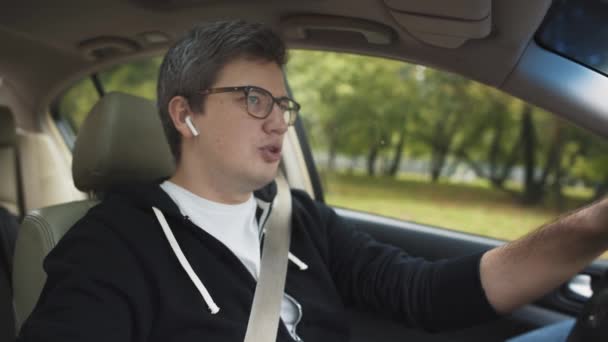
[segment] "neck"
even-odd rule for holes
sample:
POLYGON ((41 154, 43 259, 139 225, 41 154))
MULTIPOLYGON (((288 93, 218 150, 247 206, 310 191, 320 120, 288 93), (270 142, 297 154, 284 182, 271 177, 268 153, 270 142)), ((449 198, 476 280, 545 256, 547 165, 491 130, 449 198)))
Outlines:
POLYGON ((234 188, 235 184, 226 184, 227 182, 223 182, 199 169, 195 170, 180 163, 177 167, 175 174, 168 180, 203 198, 216 202, 226 204, 238 204, 246 202, 251 196, 251 191, 240 191, 234 188))

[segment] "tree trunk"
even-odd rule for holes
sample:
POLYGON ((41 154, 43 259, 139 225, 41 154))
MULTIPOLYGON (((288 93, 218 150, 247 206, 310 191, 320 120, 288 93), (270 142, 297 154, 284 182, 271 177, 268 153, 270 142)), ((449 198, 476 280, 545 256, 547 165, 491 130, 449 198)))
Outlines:
POLYGON ((561 166, 561 161, 563 142, 562 136, 563 126, 562 122, 556 118, 555 123, 554 132, 551 145, 547 159, 547 163, 542 176, 539 182, 539 187, 544 188, 549 174, 553 169, 554 179, 552 185, 552 191, 555 197, 556 206, 560 212, 564 210, 565 205, 563 196, 561 183, 563 176, 563 170, 561 166))
POLYGON ((560 167, 557 167, 554 174, 555 178, 552 185, 552 190, 554 194, 555 198, 556 207, 559 212, 563 212, 565 209, 565 202, 562 190, 562 186, 561 182, 563 177, 563 173, 560 167))
POLYGON ((406 132, 405 125, 403 125, 402 129, 401 129, 398 142, 394 149, 394 153, 392 161, 388 171, 388 175, 392 177, 396 176, 399 170, 400 164, 402 159, 403 149, 404 148, 406 132))
POLYGON ((606 176, 602 182, 595 187, 595 193, 594 191, 593 201, 596 201, 604 197, 608 191, 608 176, 606 176))
POLYGON ((350 165, 349 163, 348 173, 352 175, 354 173, 358 159, 358 157, 357 156, 353 156, 352 158, 351 156, 350 165))
POLYGON ((442 148, 438 147, 433 149, 432 159, 431 164, 431 179, 433 183, 437 182, 440 176, 442 171, 445 164, 446 154, 442 148))
POLYGON ((335 171, 335 167, 337 152, 337 144, 335 141, 331 140, 329 145, 328 156, 328 163, 327 165, 328 171, 332 172, 335 171))
POLYGON ((525 174, 523 202, 527 204, 537 204, 542 198, 542 188, 538 186, 535 178, 536 160, 535 156, 537 140, 536 140, 534 124, 532 118, 532 107, 525 103, 522 114, 522 143, 525 174))
POLYGON ((485 171, 481 163, 477 162, 471 158, 468 152, 470 148, 479 142, 481 135, 484 131, 487 126, 487 122, 482 122, 474 129, 473 134, 469 134, 465 140, 461 142, 460 146, 459 146, 453 150, 453 154, 462 161, 463 161, 473 170, 477 177, 482 178, 489 178, 485 171))
POLYGON ((547 181, 548 176, 552 170, 559 168, 561 152, 562 141, 561 136, 561 125, 558 121, 555 126, 554 135, 552 141, 551 146, 548 152, 547 158, 547 162, 544 168, 540 178, 537 182, 540 188, 544 188, 547 181))
POLYGON ((496 186, 501 189, 504 187, 504 183, 510 175, 512 170, 520 156, 520 150, 522 142, 521 136, 513 147, 508 157, 507 161, 503 167, 501 173, 495 181, 496 186))
POLYGON ((380 150, 378 144, 374 144, 370 149, 367 160, 367 171, 369 176, 374 176, 375 174, 375 166, 379 151, 380 150))
POLYGON ((500 148, 502 140, 503 128, 502 120, 498 118, 495 118, 496 122, 493 128, 493 133, 492 142, 490 148, 488 152, 489 168, 489 176, 494 184, 494 180, 498 178, 498 166, 501 149, 500 148))
POLYGON ((554 144, 555 148, 553 156, 552 161, 554 172, 554 180, 552 186, 557 208, 560 212, 564 211, 565 207, 565 203, 564 198, 562 191, 562 179, 564 175, 564 171, 561 166, 561 157, 563 149, 563 145, 562 132, 563 131, 562 122, 556 119, 556 123, 554 139, 554 144))
MULTIPOLYGON (((470 145, 476 141, 475 137, 484 129, 477 130, 478 133, 471 136, 457 148, 452 146, 452 142, 458 130, 461 126, 464 114, 464 111, 454 113, 451 112, 443 118, 437 120, 432 139, 432 143, 431 178, 432 182, 437 182, 445 166, 448 154, 452 151, 455 155, 459 155, 465 154, 470 145)), ((480 128, 486 126, 483 123, 480 128)))

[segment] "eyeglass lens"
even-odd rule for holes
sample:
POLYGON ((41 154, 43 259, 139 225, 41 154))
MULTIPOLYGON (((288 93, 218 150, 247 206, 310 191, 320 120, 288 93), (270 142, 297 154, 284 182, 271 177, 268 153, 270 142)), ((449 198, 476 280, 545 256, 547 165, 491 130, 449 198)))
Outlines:
MULTIPOLYGON (((271 94, 260 89, 250 88, 247 95, 247 107, 250 114, 256 117, 263 118, 269 115, 273 108, 274 102, 273 98, 271 94)), ((286 123, 290 125, 294 123, 297 113, 297 112, 290 100, 284 99, 280 101, 280 107, 283 112, 283 117, 286 123)))

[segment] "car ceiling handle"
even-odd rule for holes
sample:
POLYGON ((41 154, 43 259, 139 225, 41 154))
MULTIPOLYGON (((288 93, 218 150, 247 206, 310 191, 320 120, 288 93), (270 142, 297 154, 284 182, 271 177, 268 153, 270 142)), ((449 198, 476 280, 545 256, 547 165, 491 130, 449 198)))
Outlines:
POLYGON ((300 16, 295 16, 284 19, 281 23, 283 33, 288 39, 303 40, 309 39, 311 31, 339 32, 343 32, 359 34, 364 38, 367 43, 377 45, 391 45, 396 39, 396 34, 393 29, 385 25, 374 22, 359 19, 317 15, 302 15, 300 16))

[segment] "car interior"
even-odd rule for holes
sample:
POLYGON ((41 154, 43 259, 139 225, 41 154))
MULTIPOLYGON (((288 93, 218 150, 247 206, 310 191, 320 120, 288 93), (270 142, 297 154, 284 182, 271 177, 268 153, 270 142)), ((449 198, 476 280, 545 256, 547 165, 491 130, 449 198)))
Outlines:
MULTIPOLYGON (((98 89, 100 98, 76 136, 57 118, 58 100, 78 80, 91 76, 112 66, 161 55, 185 32, 197 23, 222 19, 243 19, 268 24, 281 34, 290 49, 343 52, 392 59, 448 71, 495 88, 548 111, 599 136, 608 136, 608 77, 604 71, 591 68, 542 46, 536 35, 557 0, 435 0, 419 1, 403 0, 225 1, 203 0, 96 0, 87 2, 26 0, 4 5, 0 15, 0 209, 0 249, 0 341, 14 341, 16 333, 33 308, 45 279, 41 261, 68 229, 98 200, 93 193, 113 184, 134 180, 154 180, 172 173, 172 160, 164 139, 150 140, 149 136, 163 136, 155 105, 149 99, 98 89)), ((526 331, 578 316, 586 299, 573 295, 567 283, 540 300, 496 321, 456 331, 433 333, 414 330, 386 316, 349 307, 353 341, 501 341, 526 331)), ((505 241, 338 207, 337 213, 381 241, 398 246, 414 255, 436 260, 484 251, 500 245, 505 241)), ((315 200, 324 201, 324 194, 303 123, 299 119, 286 136, 281 164, 291 187, 307 191, 315 200)), ((599 259, 580 272, 596 282, 608 269, 608 261, 599 259)))

